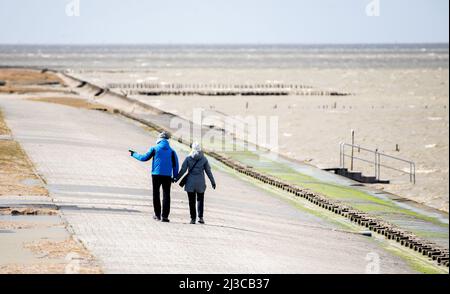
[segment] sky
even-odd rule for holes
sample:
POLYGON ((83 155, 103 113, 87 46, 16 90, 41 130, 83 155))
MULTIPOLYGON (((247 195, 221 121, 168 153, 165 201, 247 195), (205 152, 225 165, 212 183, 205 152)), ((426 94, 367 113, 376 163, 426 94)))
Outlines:
POLYGON ((126 0, 0 0, 0 44, 286 44, 404 43, 449 43, 449 0, 443 0, 126 0))

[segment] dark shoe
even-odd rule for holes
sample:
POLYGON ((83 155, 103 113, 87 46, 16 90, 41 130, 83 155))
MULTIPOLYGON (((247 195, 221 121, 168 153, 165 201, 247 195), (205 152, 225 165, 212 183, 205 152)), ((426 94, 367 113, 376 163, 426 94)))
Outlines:
POLYGON ((199 218, 198 222, 201 224, 205 224, 204 219, 203 218, 199 218))
POLYGON ((167 218, 162 218, 162 220, 160 221, 165 222, 169 222, 171 221, 167 218))
POLYGON ((195 224, 196 223, 195 219, 191 219, 190 224, 195 224))
POLYGON ((162 219, 158 216, 154 215, 153 218, 155 220, 159 221, 162 219))

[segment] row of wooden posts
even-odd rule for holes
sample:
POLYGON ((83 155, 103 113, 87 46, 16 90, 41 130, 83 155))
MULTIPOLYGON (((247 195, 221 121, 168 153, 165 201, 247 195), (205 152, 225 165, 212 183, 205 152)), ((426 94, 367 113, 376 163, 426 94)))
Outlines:
POLYGON ((271 83, 261 84, 190 84, 174 83, 170 84, 162 83, 111 83, 106 86, 110 89, 120 89, 121 93, 128 95, 197 95, 220 96, 234 96, 238 95, 257 96, 301 95, 304 96, 342 96, 349 95, 349 93, 319 90, 306 85, 296 84, 275 84, 271 83))
POLYGON ((310 86, 299 84, 282 84, 276 83, 254 84, 231 84, 201 83, 188 84, 180 83, 111 83, 106 86, 109 88, 134 89, 309 89, 313 88, 310 86))
POLYGON ((190 96, 194 95, 207 96, 286 96, 290 95, 305 96, 345 96, 350 94, 336 92, 322 91, 314 91, 316 90, 308 91, 257 91, 253 90, 247 91, 233 91, 227 90, 223 91, 209 90, 211 91, 205 90, 198 91, 192 90, 193 91, 177 90, 120 90, 121 93, 125 95, 139 95, 154 96, 167 95, 190 96))

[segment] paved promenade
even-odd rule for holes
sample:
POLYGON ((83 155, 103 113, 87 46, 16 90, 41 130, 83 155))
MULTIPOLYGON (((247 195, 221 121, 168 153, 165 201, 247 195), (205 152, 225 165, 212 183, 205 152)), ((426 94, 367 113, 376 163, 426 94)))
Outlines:
POLYGON ((113 115, 96 111, 72 108, 66 106, 8 98, 1 98, 0 105, 15 139, 20 142, 40 173, 47 182, 50 193, 76 237, 80 239, 98 260, 106 273, 364 273, 368 262, 365 258, 370 251, 379 254, 382 273, 406 273, 413 272, 403 260, 386 252, 371 238, 334 230, 340 228, 319 217, 295 208, 284 201, 261 189, 224 172, 214 171, 218 186, 217 190, 208 189, 206 195, 205 225, 189 225, 187 197, 178 185, 174 186, 172 197, 171 223, 156 222, 152 219, 151 192, 149 172, 151 162, 141 163, 129 157, 128 148, 143 152, 155 142, 155 138, 137 124, 113 115))

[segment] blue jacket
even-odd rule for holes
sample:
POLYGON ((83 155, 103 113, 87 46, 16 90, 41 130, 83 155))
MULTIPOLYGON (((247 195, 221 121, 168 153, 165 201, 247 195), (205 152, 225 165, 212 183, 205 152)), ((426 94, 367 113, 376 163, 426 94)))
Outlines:
POLYGON ((156 146, 151 147, 147 153, 143 155, 137 153, 133 153, 133 157, 141 161, 147 161, 153 158, 152 167, 152 175, 173 176, 175 179, 178 175, 179 167, 178 158, 176 152, 171 148, 169 143, 167 139, 163 139, 158 142, 156 146))

